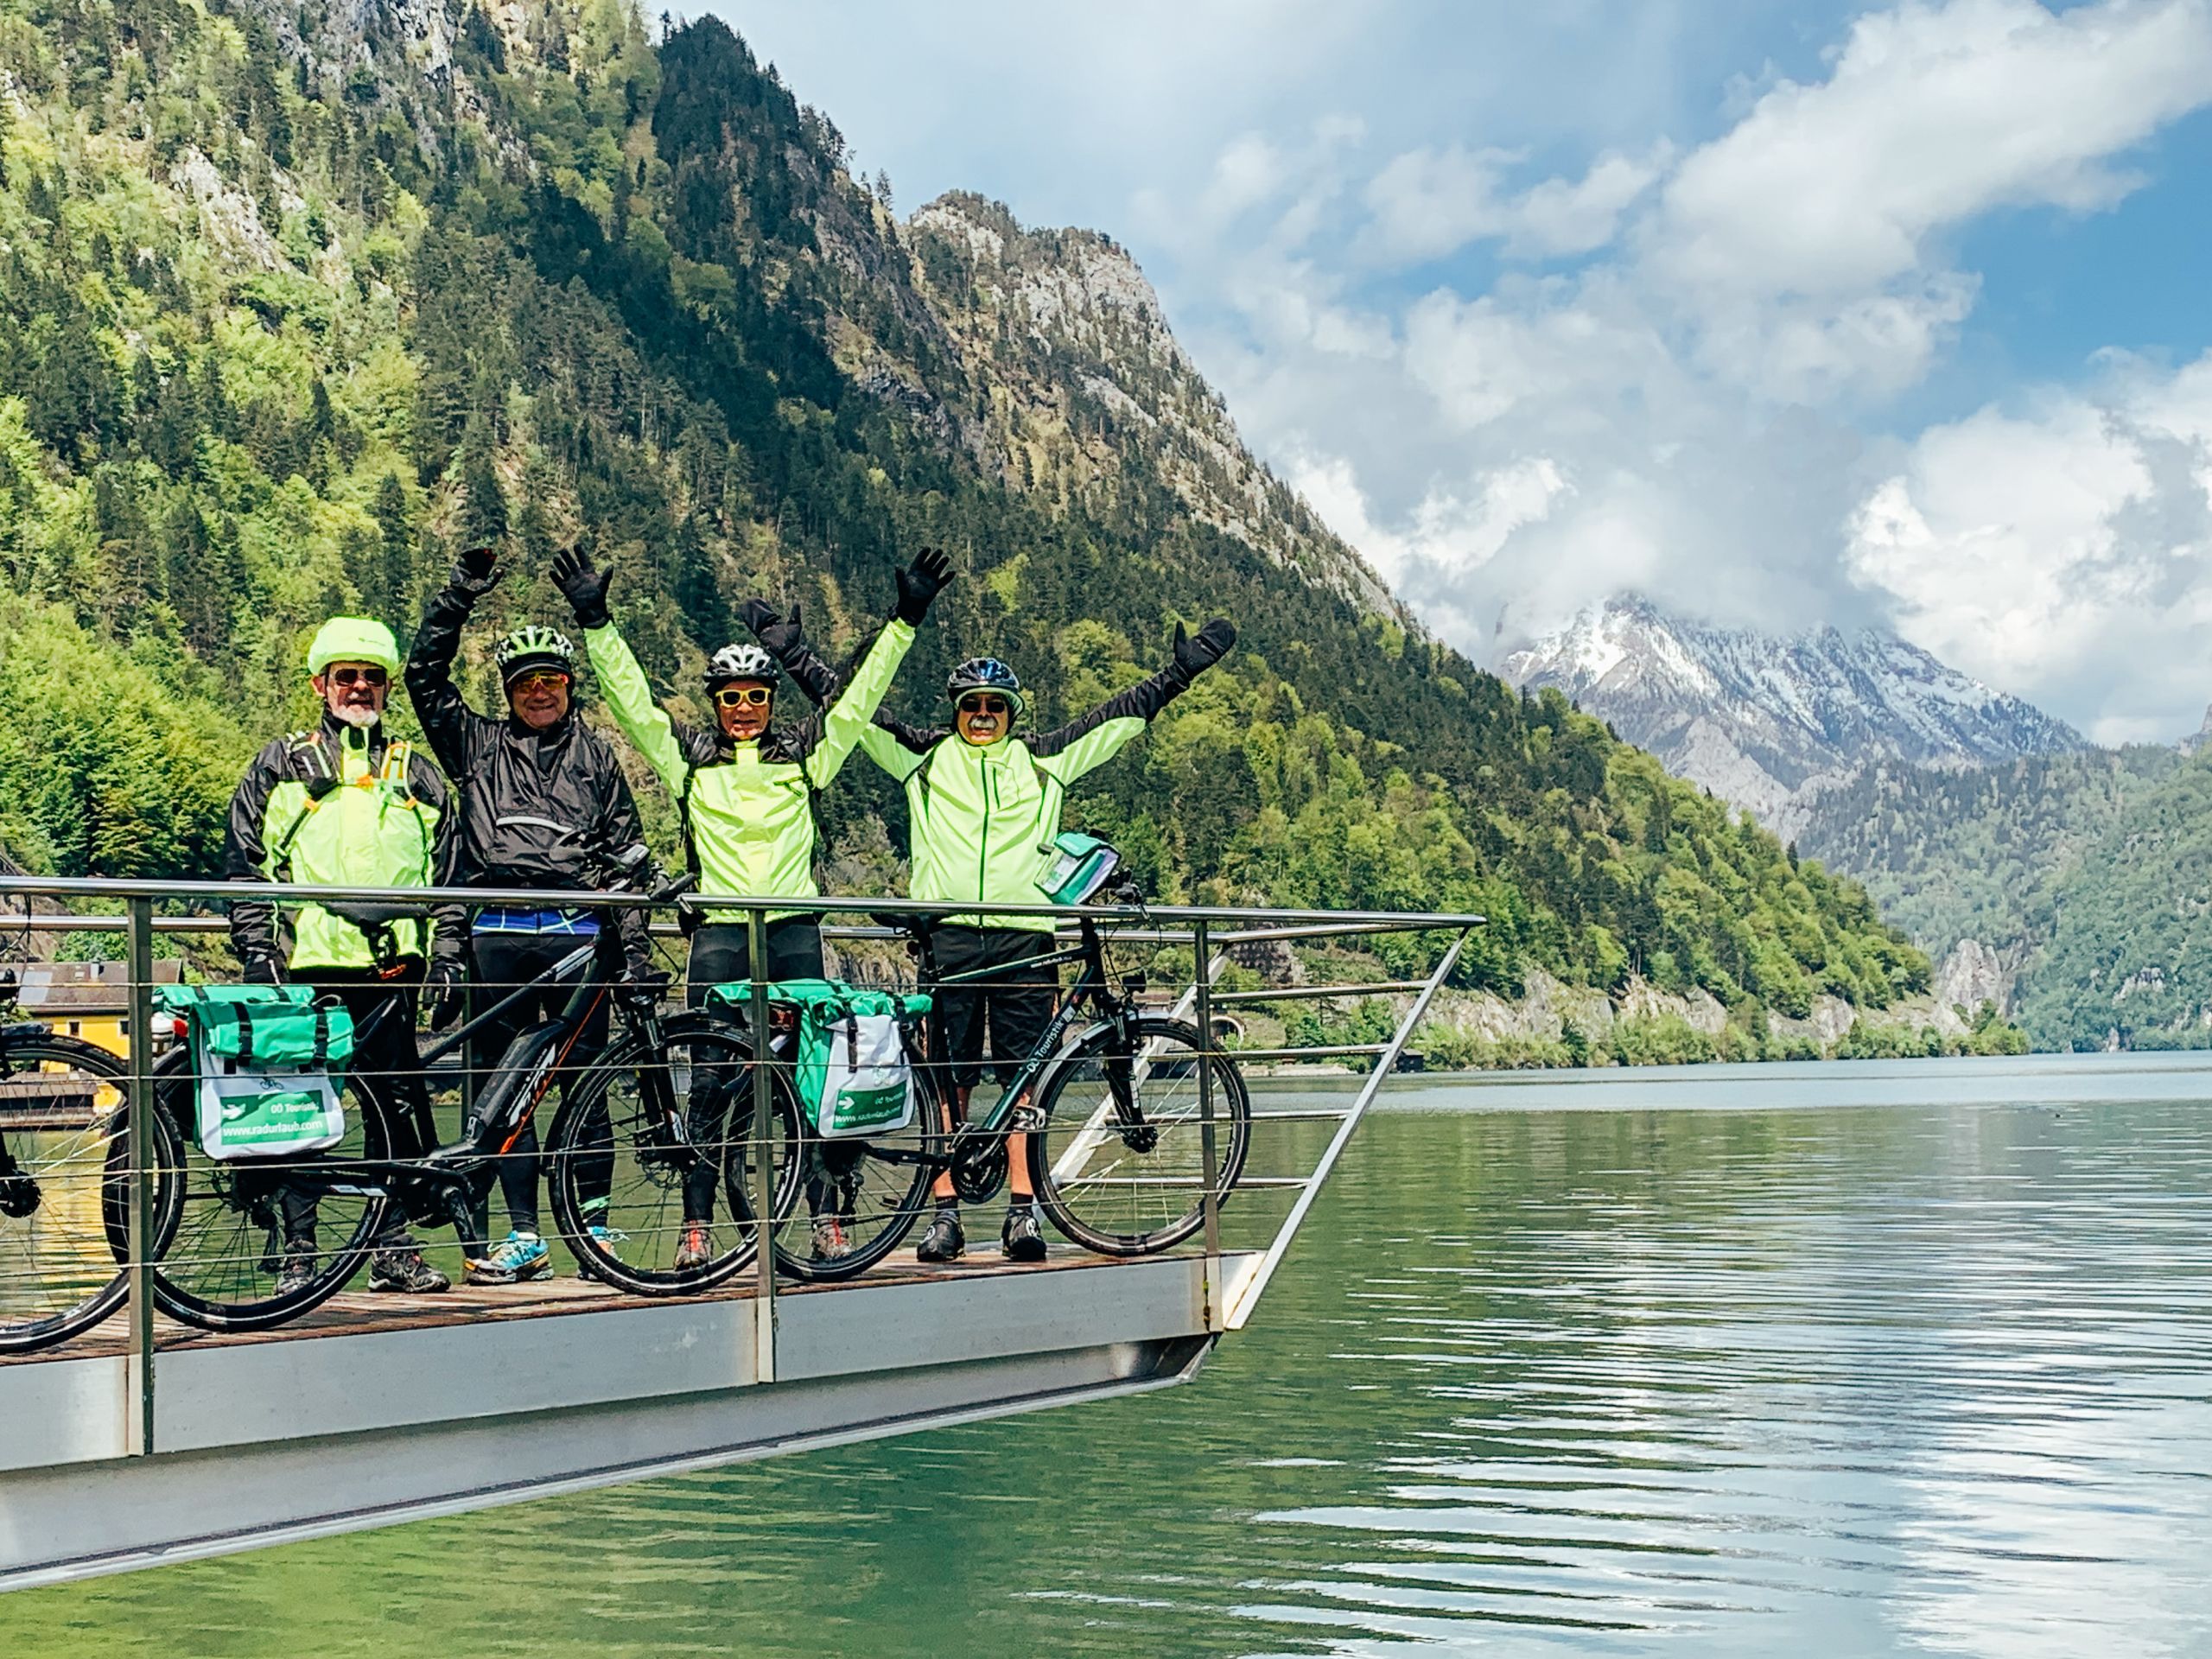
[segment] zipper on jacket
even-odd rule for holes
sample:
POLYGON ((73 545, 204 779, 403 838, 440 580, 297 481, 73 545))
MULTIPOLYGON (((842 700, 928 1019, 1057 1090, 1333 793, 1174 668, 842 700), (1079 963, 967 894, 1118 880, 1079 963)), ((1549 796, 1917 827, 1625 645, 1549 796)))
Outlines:
POLYGON ((990 820, 994 787, 991 769, 986 758, 982 764, 984 807, 982 833, 979 838, 978 879, 978 902, 987 896, 987 871, 989 842, 990 820))

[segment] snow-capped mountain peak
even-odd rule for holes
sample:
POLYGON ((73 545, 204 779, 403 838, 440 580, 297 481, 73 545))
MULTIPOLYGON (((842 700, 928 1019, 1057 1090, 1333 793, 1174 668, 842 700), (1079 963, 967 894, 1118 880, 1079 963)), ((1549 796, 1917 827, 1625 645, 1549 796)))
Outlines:
POLYGON ((1669 615, 1641 597, 1624 596, 1587 608, 1560 630, 1509 655, 1499 671, 1523 687, 1556 686, 1586 710, 1608 720, 1623 738, 1655 751, 1672 769, 1772 822, 1807 782, 1879 759, 1975 763, 2082 747, 2080 734, 2032 706, 1973 679, 1893 634, 1824 626, 1787 636, 1694 622, 1669 615))

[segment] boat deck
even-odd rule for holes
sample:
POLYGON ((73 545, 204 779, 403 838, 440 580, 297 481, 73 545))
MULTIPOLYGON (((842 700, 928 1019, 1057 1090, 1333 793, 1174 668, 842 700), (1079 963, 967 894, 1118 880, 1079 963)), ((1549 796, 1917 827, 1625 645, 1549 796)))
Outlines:
POLYGON ((753 1278, 705 1297, 640 1300, 569 1277, 426 1297, 350 1293, 277 1332, 218 1335, 158 1325, 150 1395, 122 1317, 63 1349, 0 1364, 0 1589, 76 1578, 1166 1386, 1192 1376, 1222 1330, 1224 1300, 1261 1260, 1250 1251, 1107 1262, 1064 1247, 1039 1264, 918 1265, 908 1252, 849 1285, 781 1287, 768 1311, 756 1305, 753 1278))

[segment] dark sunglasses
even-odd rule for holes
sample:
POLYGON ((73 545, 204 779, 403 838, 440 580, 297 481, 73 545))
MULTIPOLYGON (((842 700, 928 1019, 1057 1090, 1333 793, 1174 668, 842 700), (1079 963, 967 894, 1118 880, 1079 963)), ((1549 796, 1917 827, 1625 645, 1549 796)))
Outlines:
POLYGON ((962 713, 980 713, 993 715, 1005 715, 1012 706, 1005 696, 990 694, 964 696, 956 706, 962 713))
POLYGON ((757 707, 768 705, 772 699, 773 691, 766 686, 726 687, 715 692, 715 702, 722 708, 757 707))
POLYGON ((337 667, 327 671, 327 677, 330 683, 343 688, 359 684, 373 687, 385 686, 389 680, 388 671, 384 667, 372 665, 362 667, 337 667))

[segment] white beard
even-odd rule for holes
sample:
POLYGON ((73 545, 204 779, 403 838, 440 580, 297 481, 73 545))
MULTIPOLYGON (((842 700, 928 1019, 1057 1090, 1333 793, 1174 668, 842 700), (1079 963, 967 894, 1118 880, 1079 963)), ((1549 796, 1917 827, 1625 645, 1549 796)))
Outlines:
POLYGON ((332 714, 342 722, 357 729, 365 730, 375 726, 380 719, 380 712, 371 707, 365 707, 347 703, 331 708, 332 714))

